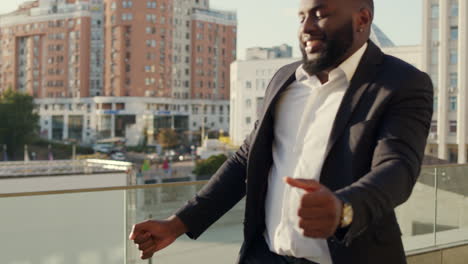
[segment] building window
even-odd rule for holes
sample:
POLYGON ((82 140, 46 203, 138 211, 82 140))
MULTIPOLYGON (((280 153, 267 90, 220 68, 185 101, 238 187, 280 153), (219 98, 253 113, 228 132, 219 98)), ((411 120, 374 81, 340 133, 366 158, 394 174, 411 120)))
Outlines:
POLYGON ((450 39, 453 40, 458 40, 458 26, 451 26, 450 29, 450 39))
POLYGON ((438 28, 432 28, 431 38, 433 42, 438 41, 439 41, 439 32, 438 28))
POLYGON ((123 1, 122 4, 123 8, 131 8, 133 4, 132 1, 123 1))
POLYGON ((431 127, 430 132, 433 133, 437 133, 437 120, 432 120, 431 123, 431 127))
POLYGON ((434 18, 438 18, 439 16, 439 5, 437 4, 433 4, 431 7, 431 17, 434 18))
POLYGON ((251 124, 251 117, 246 117, 246 123, 247 125, 251 124))
POLYGON ((251 100, 252 99, 247 99, 245 104, 246 108, 250 108, 252 103, 251 100))
POLYGON ((457 122, 456 120, 453 120, 449 121, 449 132, 452 133, 456 133, 457 131, 457 122))
POLYGON ((457 50, 451 50, 450 53, 449 63, 452 65, 456 65, 458 62, 458 55, 457 50))
POLYGON ((437 50, 433 50, 431 53, 431 64, 433 65, 437 65, 439 62, 439 52, 437 50))
POLYGON ((148 1, 147 4, 147 8, 153 8, 153 9, 157 7, 157 3, 155 2, 148 1))
POLYGON ((450 73, 450 87, 455 88, 459 87, 458 86, 458 74, 456 73, 450 73))
POLYGON ((449 101, 449 111, 453 112, 457 110, 457 97, 455 96, 450 96, 449 101))
POLYGON ((451 4, 450 15, 453 17, 458 17, 458 3, 453 3, 451 4))
POLYGON ((438 108, 438 97, 436 96, 434 96, 433 105, 433 109, 436 111, 438 108))
POLYGON ((129 21, 133 19, 133 17, 132 13, 127 13, 129 14, 124 13, 123 15, 122 13, 122 20, 127 21, 125 20, 129 20, 129 21))
POLYGON ((449 151, 449 162, 454 163, 456 163, 458 160, 458 150, 456 149, 450 148, 449 151))
POLYGON ((431 73, 431 78, 435 89, 436 87, 437 89, 438 85, 439 78, 437 73, 433 73, 432 75, 431 73))
POLYGON ((252 84, 251 81, 246 81, 246 88, 251 88, 252 84))

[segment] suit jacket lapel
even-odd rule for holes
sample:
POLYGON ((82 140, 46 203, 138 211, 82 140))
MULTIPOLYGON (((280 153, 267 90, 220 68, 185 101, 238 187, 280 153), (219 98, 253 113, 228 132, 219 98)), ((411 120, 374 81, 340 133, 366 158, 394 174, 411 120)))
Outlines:
POLYGON ((296 70, 302 63, 302 61, 298 61, 289 65, 283 70, 278 72, 276 77, 274 76, 271 83, 272 89, 269 93, 265 95, 265 111, 261 114, 263 114, 260 119, 262 121, 265 116, 265 114, 269 113, 276 102, 278 95, 288 87, 292 83, 296 80, 295 75, 296 70))
POLYGON ((356 108, 363 94, 371 84, 377 71, 377 66, 382 60, 383 54, 379 48, 371 41, 369 41, 369 45, 362 58, 346 92, 337 113, 332 129, 325 154, 326 158, 336 142, 346 127, 348 122, 356 108))
MULTIPOLYGON (((273 131, 274 130, 273 123, 273 117, 272 112, 274 105, 275 105, 280 93, 296 80, 295 75, 296 70, 302 63, 302 61, 298 61, 291 64, 287 65, 284 69, 279 71, 273 78, 269 86, 271 86, 271 90, 265 96, 265 101, 264 110, 261 114, 259 120, 259 126, 253 142, 254 146, 259 140, 266 137, 258 137, 258 135, 262 135, 261 130, 265 129, 273 131)), ((256 150, 252 145, 251 150, 256 150)))

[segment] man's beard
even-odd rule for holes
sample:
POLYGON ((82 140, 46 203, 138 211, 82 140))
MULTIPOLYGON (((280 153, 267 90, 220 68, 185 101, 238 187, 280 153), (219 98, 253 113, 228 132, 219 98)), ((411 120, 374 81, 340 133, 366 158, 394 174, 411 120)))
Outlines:
POLYGON ((339 30, 335 32, 331 35, 326 35, 324 41, 325 44, 323 49, 320 53, 318 58, 311 60, 307 59, 307 54, 304 47, 300 47, 303 57, 303 69, 311 76, 328 69, 336 67, 340 61, 347 51, 351 48, 354 39, 352 22, 351 20, 342 26, 339 30))

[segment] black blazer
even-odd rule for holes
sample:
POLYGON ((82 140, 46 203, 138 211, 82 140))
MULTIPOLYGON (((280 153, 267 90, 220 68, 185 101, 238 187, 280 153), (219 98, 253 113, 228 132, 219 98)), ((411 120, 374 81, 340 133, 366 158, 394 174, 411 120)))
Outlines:
MULTIPOLYGON (((320 178, 321 183, 352 204, 354 211, 354 219, 349 229, 343 234, 327 239, 334 264, 395 264, 406 263, 401 237, 401 233, 395 215, 394 208, 408 199, 419 174, 428 132, 430 127, 433 109, 433 88, 429 76, 399 59, 383 54, 375 44, 369 41, 369 45, 362 58, 341 103, 333 125, 320 178)), ((273 110, 279 94, 295 80, 295 72, 301 61, 280 68, 272 79, 266 91, 263 109, 253 131, 236 153, 225 162, 203 189, 176 214, 189 228, 188 236, 195 239, 246 195, 246 205, 244 227, 244 241, 239 257, 241 263, 252 241, 265 231, 265 196, 267 189, 269 171, 272 164, 272 144, 274 136, 274 123, 273 110)))

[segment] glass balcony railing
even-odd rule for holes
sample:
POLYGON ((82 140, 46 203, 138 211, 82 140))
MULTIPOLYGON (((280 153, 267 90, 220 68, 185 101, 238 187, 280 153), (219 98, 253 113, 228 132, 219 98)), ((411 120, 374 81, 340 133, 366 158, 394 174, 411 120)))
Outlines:
POLYGON ((408 254, 423 251, 429 248, 440 247, 451 245, 468 243, 468 165, 454 165, 452 166, 432 166, 424 167, 420 176, 416 184, 411 197, 405 204, 397 208, 397 214, 400 226, 402 230, 404 246, 408 254))
MULTIPOLYGON (((154 256, 151 260, 140 260, 137 248, 127 238, 133 224, 149 218, 165 218, 170 215, 196 193, 207 182, 184 182, 137 186, 113 187, 96 189, 20 194, 0 194, 0 210, 1 214, 0 227, 0 264, 125 264, 162 263, 166 264, 195 263, 202 259, 204 264, 226 263, 235 261, 242 239, 242 223, 244 202, 240 203, 214 225, 197 241, 192 241, 184 235, 172 245, 154 256)), ((425 167, 409 201, 397 209, 397 213, 402 231, 404 244, 408 254, 420 252, 455 244, 468 244, 468 200, 466 196, 468 192, 468 166, 445 166, 443 167, 425 167)))

